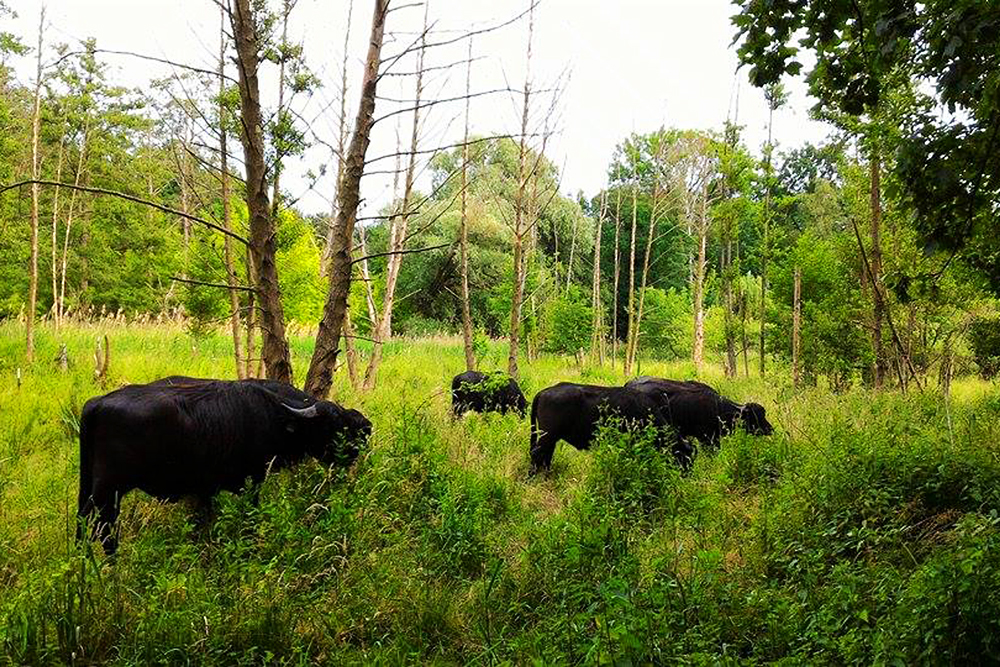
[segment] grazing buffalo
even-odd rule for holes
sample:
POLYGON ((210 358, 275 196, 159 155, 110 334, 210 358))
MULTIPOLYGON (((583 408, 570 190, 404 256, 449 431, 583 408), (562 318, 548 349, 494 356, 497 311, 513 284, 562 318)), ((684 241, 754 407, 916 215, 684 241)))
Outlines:
POLYGON ((756 403, 739 404, 722 396, 710 386, 693 380, 680 381, 644 376, 629 381, 625 386, 657 399, 667 420, 676 430, 680 439, 696 438, 709 447, 717 447, 722 436, 731 433, 739 424, 748 432, 754 435, 770 435, 773 431, 772 425, 767 421, 764 407, 756 403))
POLYGON ((513 410, 523 417, 527 407, 525 396, 515 380, 502 372, 497 372, 486 374, 475 371, 467 371, 453 377, 452 386, 452 404, 454 416, 459 417, 467 411, 484 412, 492 411, 505 412, 513 410))
MULTIPOLYGON (((596 434, 598 424, 602 417, 613 416, 623 419, 626 427, 651 424, 657 427, 670 427, 670 422, 664 415, 657 397, 625 387, 610 387, 586 385, 563 382, 540 391, 533 399, 531 410, 531 473, 550 468, 555 445, 561 438, 581 451, 589 448, 596 434)), ((662 431, 658 444, 663 449, 670 448, 678 464, 683 468, 689 467, 693 451, 687 443, 678 440, 672 430, 662 431)))
POLYGON ((97 512, 94 533, 110 556, 118 548, 113 529, 123 495, 137 488, 157 498, 173 501, 192 496, 208 507, 214 495, 221 490, 240 491, 248 476, 256 486, 270 469, 281 469, 311 456, 322 462, 349 465, 358 454, 358 442, 371 434, 371 422, 356 410, 345 409, 329 401, 319 401, 289 385, 268 380, 220 381, 176 376, 145 385, 131 385, 89 400, 83 407, 80 424, 80 483, 77 513, 82 520, 97 512))

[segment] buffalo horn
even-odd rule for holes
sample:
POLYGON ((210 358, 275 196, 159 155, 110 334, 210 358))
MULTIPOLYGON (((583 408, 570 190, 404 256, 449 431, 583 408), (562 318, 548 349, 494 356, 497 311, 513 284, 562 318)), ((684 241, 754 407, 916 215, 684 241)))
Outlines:
POLYGON ((308 418, 312 418, 317 416, 317 408, 315 404, 305 408, 296 408, 283 403, 281 404, 290 411, 298 416, 308 418))

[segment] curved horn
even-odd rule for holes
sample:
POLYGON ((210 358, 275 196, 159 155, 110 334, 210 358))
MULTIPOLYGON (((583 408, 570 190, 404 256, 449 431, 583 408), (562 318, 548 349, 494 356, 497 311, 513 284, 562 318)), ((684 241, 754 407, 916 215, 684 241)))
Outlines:
POLYGON ((306 418, 312 418, 317 416, 317 408, 315 404, 305 408, 296 408, 286 404, 282 403, 283 406, 295 415, 306 418))

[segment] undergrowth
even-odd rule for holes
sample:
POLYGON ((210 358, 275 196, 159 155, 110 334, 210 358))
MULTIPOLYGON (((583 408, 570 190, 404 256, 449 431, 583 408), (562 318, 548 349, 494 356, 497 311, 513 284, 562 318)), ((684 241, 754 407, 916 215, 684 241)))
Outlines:
MULTIPOLYGON (((310 463, 269 477, 257 506, 240 494, 220 494, 213 519, 205 521, 184 503, 164 505, 135 491, 123 502, 121 550, 113 564, 93 544, 74 542, 78 414, 84 400, 105 390, 95 385, 89 356, 101 325, 39 331, 39 359, 15 382, 21 336, 16 326, 0 326, 0 664, 401 664, 641 664, 688 663, 885 664, 997 662, 1000 658, 1000 401, 994 388, 978 381, 959 382, 951 403, 936 394, 790 392, 785 377, 725 380, 712 369, 701 377, 735 399, 761 401, 778 430, 769 438, 729 435, 717 452, 700 451, 691 472, 683 475, 655 445, 655 433, 604 430, 589 453, 559 445, 550 475, 528 478, 528 423, 514 415, 449 416, 447 386, 463 366, 461 345, 448 339, 399 341, 387 346, 377 390, 355 395, 338 375, 333 397, 366 413, 376 425, 371 443, 349 471, 310 463), (53 361, 62 342, 68 345, 71 366, 65 373, 53 361)), ((192 337, 180 328, 110 326, 112 362, 109 387, 175 374, 231 378, 229 349, 223 336, 192 337)), ((526 395, 561 380, 620 383, 620 372, 547 355, 524 365, 526 395)), ((690 368, 645 363, 643 373, 686 378, 690 368)), ((309 341, 297 338, 292 345, 297 377, 308 360, 309 341)))

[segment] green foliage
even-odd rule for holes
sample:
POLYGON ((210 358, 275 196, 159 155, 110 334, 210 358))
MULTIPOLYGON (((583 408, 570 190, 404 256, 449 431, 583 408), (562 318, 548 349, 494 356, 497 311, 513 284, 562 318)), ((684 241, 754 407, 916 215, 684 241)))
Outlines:
POLYGON ((590 346, 593 328, 593 312, 581 290, 573 288, 567 294, 559 296, 549 302, 542 315, 542 327, 544 339, 544 349, 551 352, 573 354, 590 346))
POLYGON ((690 348, 690 332, 693 326, 693 318, 689 301, 686 295, 672 289, 664 291, 658 288, 646 287, 643 320, 640 326, 640 348, 655 358, 664 359, 679 359, 687 356, 690 348))
POLYGON ((979 317, 970 324, 968 337, 973 353, 975 362, 979 369, 980 375, 987 380, 995 377, 1000 370, 1000 317, 994 316, 992 317, 979 317))

